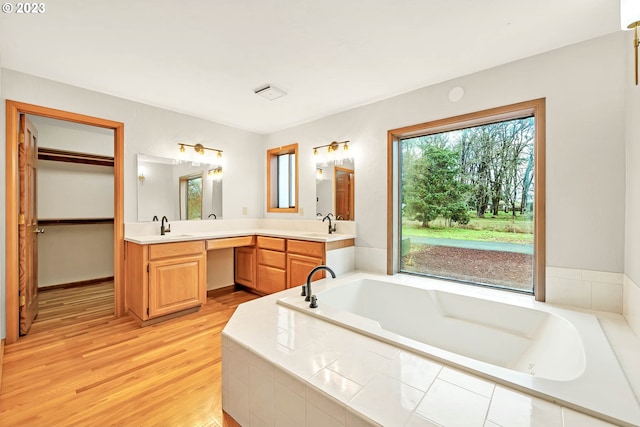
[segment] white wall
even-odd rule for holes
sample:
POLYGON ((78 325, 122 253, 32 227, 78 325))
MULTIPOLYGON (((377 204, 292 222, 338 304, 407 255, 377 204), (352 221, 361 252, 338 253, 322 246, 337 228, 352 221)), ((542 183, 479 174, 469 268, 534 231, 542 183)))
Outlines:
MULTIPOLYGON (((357 246, 356 267, 384 272, 386 264, 386 238, 387 130, 537 98, 546 98, 547 114, 547 265, 552 266, 622 273, 623 269, 625 185, 624 111, 625 47, 622 33, 617 33, 418 90, 379 102, 268 135, 265 144, 265 148, 299 142, 300 172, 300 204, 309 220, 315 216, 315 167, 311 148, 335 140, 351 139, 350 147, 355 150, 357 246), (448 91, 455 86, 464 87, 465 97, 456 103, 448 101, 448 91)), ((271 214, 267 217, 282 217, 286 215, 271 214)))
POLYGON ((640 86, 635 85, 633 79, 634 56, 632 46, 633 35, 630 31, 625 33, 625 41, 628 75, 625 80, 626 108, 626 190, 625 245, 625 279, 623 285, 623 314, 638 336, 640 336, 640 123, 638 119, 640 115, 640 86))
MULTIPOLYGON (((125 222, 137 222, 136 187, 137 183, 136 164, 136 154, 141 153, 163 157, 176 157, 178 153, 178 142, 201 143, 207 146, 222 149, 226 159, 223 184, 224 199, 223 216, 228 219, 261 217, 263 210, 263 193, 264 155, 261 149, 263 142, 263 135, 242 130, 127 100, 32 76, 3 68, 0 83, 0 116, 4 117, 6 99, 44 106, 121 122, 125 123, 125 153, 124 176, 125 222), (242 207, 247 207, 247 216, 242 215, 242 207)), ((0 284, 0 316, 2 329, 0 335, 6 337, 5 308, 5 273, 3 268, 0 284)), ((0 158, 0 188, 5 188, 5 153, 1 149, 0 158)), ((0 244, 4 252, 5 240, 5 226, 3 221, 0 225, 0 244)), ((5 120, 0 120, 0 142, 5 145, 5 120)), ((5 210, 4 192, 0 198, 0 209, 5 210)))

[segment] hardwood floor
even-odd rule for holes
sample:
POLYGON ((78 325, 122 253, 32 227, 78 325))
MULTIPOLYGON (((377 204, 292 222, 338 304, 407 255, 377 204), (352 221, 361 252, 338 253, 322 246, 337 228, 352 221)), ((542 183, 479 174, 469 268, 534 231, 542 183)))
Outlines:
POLYGON ((60 298, 44 303, 34 330, 17 342, 5 347, 0 394, 0 425, 13 426, 234 426, 232 420, 223 420, 221 405, 221 331, 239 303, 259 297, 243 290, 211 297, 199 312, 142 328, 129 317, 113 318, 113 296, 108 310, 107 290, 102 286, 87 310, 77 310, 78 305, 60 298))

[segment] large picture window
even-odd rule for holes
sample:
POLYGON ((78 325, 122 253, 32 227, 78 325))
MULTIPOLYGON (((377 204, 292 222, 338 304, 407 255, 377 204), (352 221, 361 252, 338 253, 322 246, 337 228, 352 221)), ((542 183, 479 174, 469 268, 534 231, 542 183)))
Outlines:
POLYGON ((544 190, 541 184, 541 174, 544 169, 544 136, 539 134, 544 129, 543 102, 537 101, 425 124, 389 132, 396 173, 389 176, 396 178, 395 236, 395 271, 431 276, 531 293, 540 289, 544 281, 544 190))

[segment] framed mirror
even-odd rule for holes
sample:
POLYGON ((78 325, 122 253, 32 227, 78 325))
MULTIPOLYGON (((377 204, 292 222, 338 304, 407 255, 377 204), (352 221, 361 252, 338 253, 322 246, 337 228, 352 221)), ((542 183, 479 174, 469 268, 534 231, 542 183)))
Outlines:
POLYGON ((355 205, 354 201, 355 175, 354 160, 345 160, 337 164, 332 164, 316 165, 316 217, 325 217, 329 212, 333 214, 335 219, 351 221, 355 220, 355 205))
POLYGON ((222 188, 221 169, 208 164, 188 162, 181 162, 177 160, 142 154, 137 155, 137 194, 138 222, 152 221, 154 217, 161 218, 166 215, 169 220, 222 219, 222 188))

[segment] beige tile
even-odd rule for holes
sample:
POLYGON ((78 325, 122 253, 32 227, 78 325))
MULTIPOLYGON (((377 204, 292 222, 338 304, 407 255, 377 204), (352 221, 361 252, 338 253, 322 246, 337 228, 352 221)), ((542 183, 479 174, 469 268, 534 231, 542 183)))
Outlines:
POLYGON ((320 370, 320 371, 309 379, 309 382, 321 390, 338 400, 345 403, 350 401, 362 388, 363 386, 342 375, 328 368, 320 370))
POLYGON ((424 392, 416 389, 384 374, 378 374, 364 388, 348 405, 355 410, 363 414, 374 421, 385 426, 403 426, 424 395, 424 392))
POLYGON ((476 426, 481 427, 484 425, 487 412, 490 403, 490 399, 468 390, 439 379, 437 378, 416 410, 416 413, 429 420, 441 425, 449 427, 471 427, 476 426))
POLYGON ((566 408, 562 408, 563 427, 613 427, 614 425, 602 420, 594 418, 588 415, 566 408))
POLYGON ((463 372, 459 370, 447 367, 444 367, 438 376, 438 378, 488 398, 491 398, 494 390, 495 384, 489 381, 484 380, 478 377, 463 372))
POLYGON ((442 365, 430 360, 405 351, 402 351, 392 359, 390 363, 384 368, 382 372, 402 382, 422 391, 426 392, 442 369, 442 365))
POLYGON ((503 426, 556 427, 562 427, 561 407, 557 405, 532 396, 514 391, 500 386, 496 386, 487 418, 488 420, 503 426))

